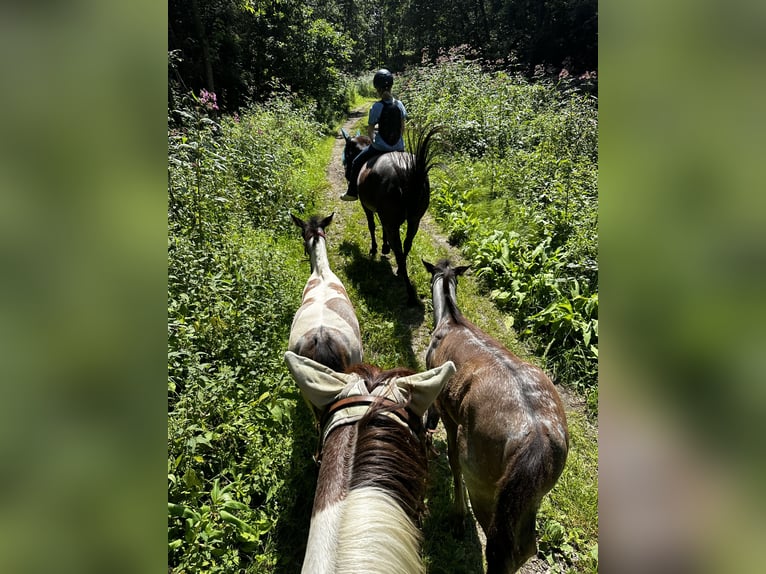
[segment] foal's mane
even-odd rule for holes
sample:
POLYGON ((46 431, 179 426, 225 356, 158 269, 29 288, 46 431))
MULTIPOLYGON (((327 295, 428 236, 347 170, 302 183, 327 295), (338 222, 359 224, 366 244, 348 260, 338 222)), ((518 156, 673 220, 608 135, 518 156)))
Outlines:
POLYGON ((447 312, 454 323, 468 328, 472 327, 458 307, 455 299, 452 295, 449 288, 453 279, 457 287, 457 279, 459 275, 451 265, 448 259, 441 259, 434 267, 438 271, 434 276, 434 280, 438 275, 442 277, 442 285, 446 306, 447 312))

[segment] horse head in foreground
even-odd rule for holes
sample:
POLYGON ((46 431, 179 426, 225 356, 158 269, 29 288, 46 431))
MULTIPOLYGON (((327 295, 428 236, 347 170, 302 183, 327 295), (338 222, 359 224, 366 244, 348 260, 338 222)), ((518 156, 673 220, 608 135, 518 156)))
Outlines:
POLYGON ((289 337, 288 349, 298 354, 305 356, 336 370, 343 371, 349 366, 362 360, 362 345, 359 324, 350 300, 342 283, 330 268, 327 254, 325 229, 330 225, 334 214, 324 218, 314 216, 306 222, 291 214, 292 221, 302 230, 305 252, 310 257, 311 273, 303 291, 302 304, 294 316, 289 337))
POLYGON ((461 474, 465 482, 473 511, 487 538, 486 555, 488 574, 508 574, 514 572, 530 557, 536 553, 535 518, 542 498, 555 484, 563 470, 567 457, 569 438, 565 414, 561 400, 552 382, 539 368, 523 361, 464 317, 456 305, 457 277, 466 271, 466 267, 452 267, 444 260, 435 265, 422 261, 431 275, 435 327, 426 358, 426 366, 433 367, 448 361, 454 362, 457 370, 434 404, 447 432, 449 461, 453 476, 456 510, 463 516, 466 512, 461 474))
POLYGON ((321 416, 321 460, 307 546, 302 569, 303 574, 412 574, 425 572, 419 553, 421 536, 417 525, 426 489, 427 467, 423 415, 455 370, 450 362, 420 374, 404 369, 384 371, 370 365, 356 364, 346 373, 340 373, 316 362, 288 351, 285 355, 286 363, 303 396, 321 416))
MULTIPOLYGON (((408 304, 417 303, 417 295, 409 279, 406 261, 421 220, 430 203, 430 186, 428 174, 433 165, 432 138, 441 130, 437 128, 411 131, 409 152, 389 152, 372 158, 360 169, 357 182, 359 198, 366 215, 371 238, 370 256, 377 254, 374 213, 377 213, 382 228, 383 254, 393 250, 397 265, 397 275, 404 279, 408 297, 408 304), (399 229, 406 221, 407 227, 405 238, 402 244, 399 229)), ((350 137, 343 131, 346 142, 343 156, 348 176, 351 162, 370 141, 366 136, 350 137)))

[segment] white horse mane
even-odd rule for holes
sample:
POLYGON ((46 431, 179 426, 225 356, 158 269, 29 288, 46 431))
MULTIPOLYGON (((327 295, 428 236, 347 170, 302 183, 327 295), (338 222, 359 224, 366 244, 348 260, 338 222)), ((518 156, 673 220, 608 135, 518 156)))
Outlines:
POLYGON ((309 542, 302 570, 303 574, 423 574, 425 570, 419 552, 422 536, 419 530, 391 496, 378 488, 364 487, 350 491, 346 497, 318 513, 312 520, 309 542))

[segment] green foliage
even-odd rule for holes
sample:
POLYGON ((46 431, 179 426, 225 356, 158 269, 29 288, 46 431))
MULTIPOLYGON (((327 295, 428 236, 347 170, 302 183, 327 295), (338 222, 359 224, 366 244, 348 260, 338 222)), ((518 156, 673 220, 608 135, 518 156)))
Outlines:
POLYGON ((230 2, 218 0, 171 0, 168 5, 169 21, 169 44, 174 60, 169 70, 171 82, 199 91, 203 88, 216 93, 222 110, 232 112, 255 102, 268 101, 276 93, 285 92, 305 102, 313 119, 328 125, 344 111, 346 105, 347 79, 353 42, 336 26, 332 24, 307 3, 288 1, 275 3, 254 1, 230 2))
POLYGON ((596 437, 582 414, 570 413, 568 419, 570 434, 570 448, 565 469, 551 493, 544 498, 537 518, 538 546, 553 572, 579 572, 594 573, 598 571, 598 486, 597 482, 598 468, 598 450, 596 437))
POLYGON ((445 125, 445 139, 450 145, 447 166, 433 175, 432 212, 448 232, 451 243, 460 245, 496 305, 514 316, 517 332, 531 341, 556 379, 589 396, 596 392, 598 348, 597 217, 597 113, 594 100, 565 84, 533 83, 501 73, 488 74, 473 63, 458 59, 435 66, 425 66, 409 74, 403 83, 402 97, 412 118, 445 125))
POLYGON ((288 100, 280 98, 217 122, 198 106, 181 108, 171 111, 172 128, 169 134, 169 224, 172 231, 190 237, 198 242, 217 242, 226 232, 247 225, 269 227, 284 225, 290 221, 283 207, 290 204, 295 209, 303 209, 308 199, 308 189, 296 196, 294 186, 290 185, 293 174, 302 167, 308 147, 320 135, 321 125, 303 117, 303 111, 288 100))
MULTIPOLYGON (((312 418, 281 363, 293 314, 309 269, 288 213, 328 212, 338 206, 314 206, 317 191, 327 186, 326 166, 334 140, 320 137, 324 127, 311 119, 312 103, 303 98, 277 98, 228 117, 211 108, 209 95, 196 98, 175 94, 169 118, 168 213, 168 559, 172 572, 298 572, 307 535, 316 474, 311 456, 317 443, 312 418)), ((432 211, 473 264, 484 291, 501 310, 514 314, 517 332, 537 348, 559 379, 586 391, 589 404, 596 406, 595 365, 598 296, 596 270, 595 149, 588 144, 595 135, 595 115, 584 98, 548 85, 534 86, 499 76, 487 76, 465 64, 466 74, 449 65, 420 72, 424 88, 438 85, 442 72, 457 104, 448 105, 419 91, 420 83, 403 81, 401 96, 418 121, 434 106, 454 115, 444 139, 454 142, 444 169, 432 170, 432 211), (505 140, 513 125, 504 112, 514 110, 528 121, 505 140), (514 93, 516 107, 494 102, 514 93), (474 118, 473 139, 462 112, 474 118), (484 110, 470 108, 479 96, 484 110)), ((332 235, 331 266, 343 279, 359 315, 367 360, 385 367, 424 367, 413 336, 427 324, 425 307, 405 307, 403 286, 392 272, 390 259, 366 257, 368 235, 363 217, 345 217, 343 237, 332 235)), ((540 548, 557 569, 596 572, 595 441, 580 442, 585 424, 569 420, 574 443, 565 473, 539 513, 540 548)), ((456 538, 443 530, 452 494, 443 456, 429 492, 424 559, 435 572, 457 567, 474 572, 481 562, 475 523, 468 539, 456 538)), ((482 323, 502 324, 502 318, 469 277, 460 289, 464 309, 482 323)), ((432 260, 445 255, 422 231, 416 238, 414 252, 432 260)), ((427 290, 428 278, 424 268, 410 258, 410 274, 421 295, 427 290)), ((358 92, 371 82, 363 78, 358 92)))
POLYGON ((320 128, 284 99, 245 110, 240 117, 211 118, 198 106, 174 110, 169 138, 168 287, 168 559, 172 572, 262 571, 277 564, 276 552, 269 551, 287 508, 297 496, 287 481, 295 470, 304 471, 312 458, 302 455, 297 463, 292 463, 295 429, 302 416, 296 409, 298 395, 282 364, 290 323, 300 300, 305 264, 301 242, 295 240, 288 212, 310 205, 311 182, 317 178, 312 156, 320 128))

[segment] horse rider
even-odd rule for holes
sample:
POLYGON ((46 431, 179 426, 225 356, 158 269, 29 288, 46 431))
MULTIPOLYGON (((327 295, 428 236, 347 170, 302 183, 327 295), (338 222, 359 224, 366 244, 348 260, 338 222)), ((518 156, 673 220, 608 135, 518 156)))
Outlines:
POLYGON ((357 179, 362 166, 370 159, 384 153, 404 150, 403 134, 407 115, 406 110, 402 102, 394 98, 391 93, 394 80, 393 74, 388 69, 380 69, 374 74, 373 83, 380 99, 371 106, 368 118, 368 135, 373 143, 361 151, 353 161, 351 166, 349 183, 347 192, 339 198, 345 201, 357 201, 357 179), (379 127, 376 133, 375 129, 376 123, 379 127))

